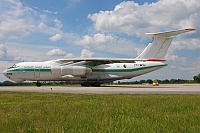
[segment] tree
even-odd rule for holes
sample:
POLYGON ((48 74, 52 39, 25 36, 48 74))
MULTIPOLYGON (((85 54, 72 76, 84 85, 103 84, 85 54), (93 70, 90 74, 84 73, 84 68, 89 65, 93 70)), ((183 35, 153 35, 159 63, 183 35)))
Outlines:
POLYGON ((140 84, 145 83, 147 82, 144 80, 140 80, 139 82, 140 84))
POLYGON ((200 83, 200 74, 198 74, 198 75, 193 77, 193 78, 196 83, 200 83))
POLYGON ((149 78, 146 82, 150 84, 152 84, 154 82, 150 79, 149 78))
POLYGON ((16 83, 14 83, 10 81, 5 81, 0 84, 3 86, 15 86, 16 83))

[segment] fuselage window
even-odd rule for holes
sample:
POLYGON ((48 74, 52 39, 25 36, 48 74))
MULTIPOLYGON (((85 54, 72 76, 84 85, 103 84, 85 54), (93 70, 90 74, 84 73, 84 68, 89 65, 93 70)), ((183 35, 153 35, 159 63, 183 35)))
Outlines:
POLYGON ((123 67, 126 68, 126 65, 124 63, 123 67))
POLYGON ((144 64, 134 64, 134 66, 147 66, 144 64))

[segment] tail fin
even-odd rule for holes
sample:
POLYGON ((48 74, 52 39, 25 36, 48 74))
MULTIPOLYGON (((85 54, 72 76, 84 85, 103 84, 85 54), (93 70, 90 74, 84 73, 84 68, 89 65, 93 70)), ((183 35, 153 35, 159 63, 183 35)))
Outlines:
POLYGON ((196 29, 185 29, 181 30, 171 31, 166 32, 152 33, 146 33, 146 35, 151 36, 153 39, 154 40, 150 43, 149 44, 144 50, 137 58, 139 59, 154 58, 161 58, 161 60, 165 56, 170 45, 173 39, 173 37, 171 36, 173 36, 187 32, 195 30, 196 29))

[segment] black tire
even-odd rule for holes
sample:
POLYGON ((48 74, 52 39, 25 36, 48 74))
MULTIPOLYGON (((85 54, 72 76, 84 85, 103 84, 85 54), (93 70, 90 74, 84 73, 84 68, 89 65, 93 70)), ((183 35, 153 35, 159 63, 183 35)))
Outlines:
POLYGON ((42 84, 40 82, 36 82, 36 86, 39 87, 41 87, 42 84))
POLYGON ((98 87, 100 87, 102 85, 98 82, 94 82, 96 83, 91 84, 91 86, 98 87))
POLYGON ((84 82, 86 83, 82 83, 81 86, 87 87, 91 85, 90 84, 89 82, 84 82))

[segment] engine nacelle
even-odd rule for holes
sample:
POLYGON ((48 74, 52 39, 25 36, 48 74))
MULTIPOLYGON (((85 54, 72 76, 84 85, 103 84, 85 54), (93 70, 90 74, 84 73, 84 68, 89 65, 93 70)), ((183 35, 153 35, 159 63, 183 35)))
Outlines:
POLYGON ((57 75, 78 75, 76 76, 81 75, 79 76, 84 75, 90 74, 92 73, 92 69, 90 68, 85 67, 81 66, 54 66, 53 68, 52 66, 51 72, 52 70, 52 74, 57 75))

